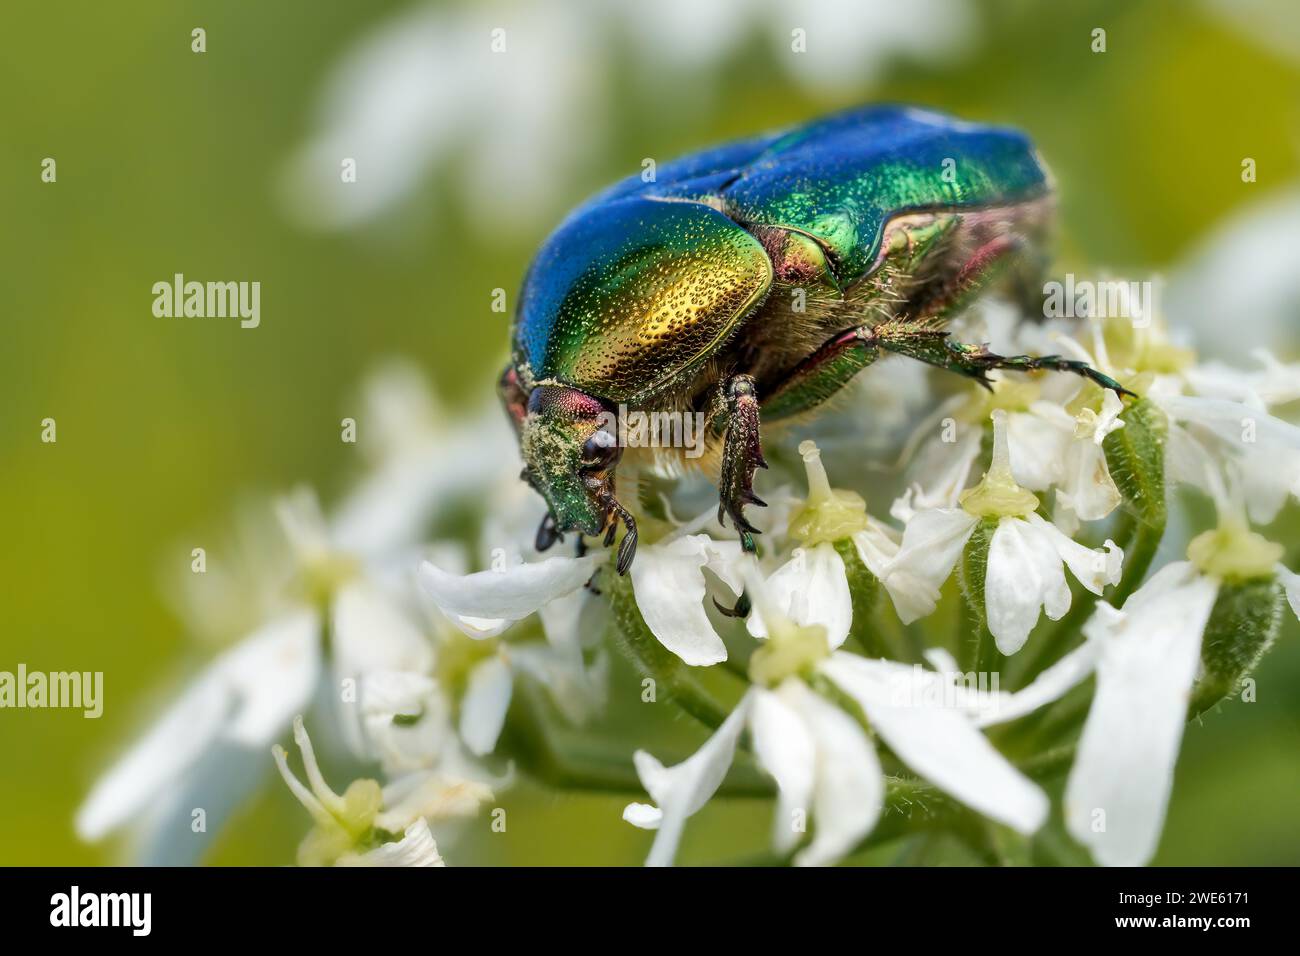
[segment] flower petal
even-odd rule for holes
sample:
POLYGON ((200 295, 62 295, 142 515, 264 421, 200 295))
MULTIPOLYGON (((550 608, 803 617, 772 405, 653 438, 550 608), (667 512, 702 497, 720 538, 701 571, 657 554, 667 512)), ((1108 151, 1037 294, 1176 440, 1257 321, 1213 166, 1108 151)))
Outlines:
POLYGON ((814 838, 796 857, 796 864, 811 866, 832 864, 852 850, 874 827, 883 806, 884 792, 883 772, 873 746, 857 722, 839 708, 826 701, 798 680, 788 680, 778 692, 783 701, 796 711, 811 734, 816 750, 815 777, 813 800, 814 838))
MULTIPOLYGON (((832 544, 824 542, 811 547, 796 549, 794 557, 775 571, 766 581, 770 603, 781 613, 800 626, 817 624, 825 627, 829 646, 833 649, 842 645, 847 638, 852 619, 852 602, 843 560, 832 544)), ((767 630, 760 614, 749 616, 747 628, 754 637, 767 638, 767 630)))
POLYGON ((494 750, 505 720, 512 694, 512 674, 510 666, 498 655, 478 663, 469 674, 467 688, 461 702, 459 732, 468 749, 477 756, 483 756, 494 750))
POLYGON ((445 867, 445 862, 441 857, 426 821, 421 818, 405 829, 403 837, 400 841, 385 843, 363 854, 347 854, 337 861, 336 866, 375 867, 445 867))
POLYGON ((1030 514, 1026 520, 1047 537, 1060 558, 1069 568, 1074 577, 1090 591, 1100 596, 1106 585, 1117 584, 1122 576, 1123 551, 1110 538, 1105 541, 1102 548, 1090 549, 1076 542, 1054 525, 1037 514, 1030 514))
POLYGON ((852 540, 862 562, 875 577, 880 578, 885 572, 889 564, 898 554, 900 543, 892 529, 869 519, 868 527, 852 535, 852 540))
MULTIPOLYGON (((666 866, 672 863, 686 820, 703 806, 717 790, 731 765, 737 741, 746 724, 750 700, 746 697, 700 749, 690 758, 670 768, 666 768, 646 751, 637 751, 634 760, 640 780, 659 808, 657 834, 646 862, 646 866, 666 866)), ((634 803, 624 810, 624 819, 638 826, 651 826, 657 816, 644 804, 634 803)))
POLYGON ((1070 593, 1064 575, 1061 559, 1050 540, 1033 525, 1020 518, 1002 518, 993 534, 988 551, 985 585, 985 603, 989 630, 1002 654, 1012 655, 1022 647, 1039 618, 1040 608, 1046 603, 1049 618, 1059 619, 1070 606, 1070 593))
POLYGON ((331 648, 336 676, 354 678, 371 670, 426 672, 432 667, 434 654, 431 643, 395 601, 373 584, 359 580, 342 587, 331 607, 333 626, 331 648))
POLYGON ((1014 412, 1007 415, 1007 436, 1013 477, 1018 485, 1034 491, 1044 491, 1060 481, 1063 473, 1063 465, 1070 445, 1073 441, 1074 419, 1060 406, 1045 402, 1036 402, 1031 412, 1014 412))
POLYGON ((744 552, 738 540, 723 540, 709 539, 706 549, 707 559, 705 566, 717 576, 735 595, 739 595, 743 589, 742 568, 751 558, 744 552))
POLYGON ((195 766, 222 749, 214 746, 219 739, 264 751, 306 705, 315 687, 319 671, 319 616, 306 609, 270 623, 215 660, 167 710, 152 728, 97 782, 76 815, 76 830, 83 839, 95 840, 144 813, 174 789, 174 783, 187 776, 197 776, 195 766))
POLYGON ((799 714, 773 692, 756 686, 750 693, 752 698, 750 724, 755 753, 759 763, 777 780, 778 796, 773 829, 773 845, 776 852, 783 854, 793 849, 806 829, 812 801, 815 770, 815 748, 813 740, 799 714))
POLYGON ((1288 602, 1294 614, 1300 619, 1300 574, 1294 573, 1280 564, 1276 568, 1276 572, 1284 588, 1288 602))
POLYGON ((937 604, 940 587, 949 576, 978 520, 961 508, 943 508, 917 512, 908 523, 897 555, 887 567, 881 578, 903 623, 910 623, 933 612, 937 604))
POLYGON ((1084 632, 1098 647, 1097 690, 1082 734, 1065 793, 1065 818, 1070 834, 1090 849, 1097 862, 1107 865, 1143 865, 1153 856, 1159 840, 1187 712, 1188 701, 1198 665, 1202 635, 1217 593, 1217 584, 1197 574, 1187 562, 1167 566, 1126 601, 1122 611, 1100 603, 1084 632))
POLYGON ((823 662, 820 670, 862 707, 874 730, 908 766, 949 794, 974 809, 1027 835, 1037 830, 1047 817, 1048 800, 1040 789, 1013 767, 989 742, 963 711, 947 706, 944 693, 934 694, 934 683, 946 681, 942 675, 896 662, 866 659, 840 651, 823 662))
POLYGON ((727 659, 726 647, 714 630, 703 607, 706 585, 702 570, 709 558, 710 539, 703 534, 681 537, 665 543, 642 548, 629 571, 637 605, 648 628, 665 647, 691 666, 709 666, 727 659))
POLYGON ((977 726, 984 727, 1005 723, 1023 716, 1059 699, 1067 692, 1082 682, 1092 673, 1096 663, 1097 651, 1094 645, 1087 643, 1077 648, 1043 671, 1027 686, 1013 693, 986 694, 979 698, 977 705, 972 711, 977 726))
POLYGON ((450 720, 450 706, 435 680, 430 675, 404 671, 374 671, 363 676, 358 683, 359 721, 344 721, 344 727, 356 727, 356 740, 349 741, 355 754, 365 760, 377 760, 388 774, 393 775, 429 768, 440 761, 449 741, 455 741, 450 720))
POLYGON ((504 626, 529 616, 550 601, 576 590, 587 582, 603 559, 601 555, 593 554, 578 558, 555 556, 539 562, 510 565, 500 570, 487 570, 463 576, 449 574, 427 560, 419 568, 420 583, 438 606, 472 638, 490 637, 491 626, 480 626, 494 621, 504 626))
MULTIPOLYGON (((889 512, 900 521, 909 522, 916 512, 938 508, 951 508, 956 505, 959 494, 966 486, 973 466, 980 453, 982 444, 982 428, 969 426, 958 429, 954 442, 946 442, 936 438, 925 442, 907 469, 911 493, 895 501, 889 512)), ((941 424, 941 418, 932 418, 921 426, 930 429, 941 424)))
POLYGON ((1110 474, 1105 453, 1101 446, 1091 441, 1073 440, 1066 451, 1059 485, 1057 489, 1057 502, 1074 513, 1080 521, 1093 521, 1105 518, 1120 504, 1122 497, 1110 474))

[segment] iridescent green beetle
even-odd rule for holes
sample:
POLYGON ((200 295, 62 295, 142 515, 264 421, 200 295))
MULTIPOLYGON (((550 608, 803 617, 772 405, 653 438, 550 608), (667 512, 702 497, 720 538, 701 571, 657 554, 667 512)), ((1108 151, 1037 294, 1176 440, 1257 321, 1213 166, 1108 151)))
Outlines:
POLYGON ((549 505, 535 543, 543 551, 566 531, 599 536, 612 545, 620 520, 627 530, 618 552, 618 571, 625 573, 636 551, 636 521, 616 497, 615 472, 624 451, 611 424, 619 409, 706 414, 712 461, 719 471, 720 518, 729 517, 750 551, 756 530, 742 514, 746 504, 763 505, 751 490, 755 469, 765 466, 759 424, 813 410, 886 349, 984 381, 991 368, 1074 371, 1123 394, 1120 385, 1083 363, 1055 357, 1005 356, 951 340, 942 326, 976 295, 998 283, 1028 307, 1041 287, 1052 206, 1051 183, 1029 139, 1014 130, 971 124, 931 112, 892 106, 854 110, 781 133, 733 143, 683 158, 608 189, 577 209, 546 241, 526 275, 513 330, 512 361, 500 379, 500 394, 518 430, 527 480, 549 505))

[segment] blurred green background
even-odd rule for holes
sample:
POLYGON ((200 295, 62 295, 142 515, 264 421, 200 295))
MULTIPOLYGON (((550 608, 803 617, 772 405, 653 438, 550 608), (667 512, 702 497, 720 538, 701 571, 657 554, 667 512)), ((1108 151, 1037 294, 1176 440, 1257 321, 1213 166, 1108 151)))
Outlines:
MULTIPOLYGON (((589 17, 605 55, 595 63, 552 52, 606 108, 581 117, 581 154, 547 171, 548 187, 518 218, 509 214, 513 183, 507 176, 488 215, 465 183, 474 123, 386 214, 346 230, 314 231, 295 222, 280 194, 287 161, 316 129, 323 87, 335 63, 371 29, 414 8, 398 2, 144 2, 127 5, 10 0, 0 35, 0 222, 0 515, 0 669, 104 670, 107 709, 97 722, 66 711, 0 711, 0 864, 107 863, 112 849, 79 844, 70 819, 95 774, 146 719, 160 692, 206 657, 169 605, 163 580, 190 562, 190 549, 219 539, 241 497, 309 481, 330 501, 357 471, 357 448, 338 441, 338 422, 361 374, 379 358, 397 354, 422 364, 453 408, 477 404, 503 360, 508 317, 489 311, 491 289, 515 291, 532 250, 567 207, 604 183, 696 147, 872 99, 904 100, 1022 127, 1034 136, 1061 183, 1063 262, 1127 269, 1168 269, 1222 218, 1300 180, 1300 65, 1194 2, 954 3, 970 40, 939 56, 884 53, 872 78, 808 86, 781 64, 780 38, 800 23, 799 3, 738 5, 736 43, 684 77, 641 27, 613 30, 611 12, 589 17), (243 331, 231 320, 162 320, 151 315, 151 285, 177 272, 198 279, 256 279, 262 283, 262 327, 243 331), (1241 157, 1257 159, 1259 183, 1241 182, 1241 157), (40 421, 57 419, 58 444, 41 444, 40 421), (40 182, 42 158, 57 159, 58 183, 40 182), (208 53, 191 53, 191 29, 206 28, 208 53), (1107 29, 1107 53, 1090 52, 1092 28, 1107 29)), ((1291 624, 1259 673, 1259 703, 1224 707, 1188 731, 1159 864, 1300 864, 1300 650, 1291 624)), ((504 795, 516 839, 466 837, 460 862, 639 863, 649 838, 619 820, 624 799, 561 795, 524 787, 504 795)), ((288 863, 309 821, 275 781, 235 820, 209 857, 213 863, 288 863)), ((760 803, 714 801, 691 826, 682 861, 718 860, 718 847, 763 847, 770 812, 760 803)), ((543 4, 475 4, 509 30, 518 11, 543 4)), ((442 96, 455 100, 478 82, 472 73, 447 77, 442 96)), ((639 727, 616 714, 611 725, 635 741, 639 727)), ((1295 555, 1295 505, 1285 515, 1295 555)), ((1244 337, 1251 317, 1234 316, 1244 337)))

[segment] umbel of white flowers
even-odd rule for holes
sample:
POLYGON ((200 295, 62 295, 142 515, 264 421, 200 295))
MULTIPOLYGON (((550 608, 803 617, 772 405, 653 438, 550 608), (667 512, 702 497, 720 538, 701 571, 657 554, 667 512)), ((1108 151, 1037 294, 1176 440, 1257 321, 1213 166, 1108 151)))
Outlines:
POLYGON ((1002 351, 1058 351, 1090 362, 1144 397, 1130 403, 1064 376, 1009 375, 988 393, 972 387, 941 404, 907 444, 904 494, 873 514, 859 493, 832 486, 815 443, 799 447, 808 490, 766 489, 761 556, 749 556, 710 512, 677 522, 669 502, 643 516, 644 545, 627 579, 612 573, 603 552, 541 560, 526 543, 540 516, 537 498, 500 463, 514 442, 497 409, 462 423, 439 417, 414 374, 389 370, 367 390, 372 462, 362 482, 327 519, 309 494, 293 494, 275 509, 286 545, 258 522, 244 575, 208 575, 185 615, 198 632, 233 640, 95 787, 78 814, 78 831, 91 840, 129 825, 139 836, 137 861, 175 863, 204 846, 190 831, 189 807, 207 805, 209 838, 273 764, 266 751, 309 708, 318 738, 336 739, 374 771, 339 795, 325 785, 302 727, 295 725, 307 781, 289 783, 317 822, 299 857, 306 864, 432 860, 433 838, 455 860, 444 818, 469 813, 511 780, 505 763, 565 787, 608 786, 612 776, 536 733, 536 698, 577 726, 602 712, 609 636, 671 701, 711 730, 698 754, 668 767, 630 742, 612 778, 625 783, 634 769, 650 798, 627 807, 629 822, 656 830, 649 862, 670 862, 693 814, 718 790, 732 787, 732 757, 745 750, 778 795, 771 841, 778 859, 829 864, 876 840, 942 831, 966 842, 987 863, 1050 820, 1042 781, 1063 774, 1066 831, 1103 864, 1147 863, 1157 849, 1185 720, 1236 694, 1275 636, 1286 601, 1300 609, 1300 579, 1282 565, 1283 549, 1258 533, 1300 490, 1300 431, 1272 411, 1300 397, 1300 369, 1269 358, 1248 373, 1203 364, 1152 327, 1097 322, 1086 345, 1049 327, 1016 326, 1002 351), (1217 524, 1177 541, 1164 532, 1175 486, 1198 490, 1217 505, 1217 524), (469 498, 485 515, 477 545, 422 539, 438 515, 466 513, 469 498), (735 606, 743 590, 755 607, 743 624, 715 614, 711 605, 735 606), (980 822, 1007 830, 996 840, 976 840, 980 822), (1001 685, 971 685, 973 671, 1000 674, 1001 685), (955 441, 940 439, 939 421, 957 422, 955 441), (549 694, 514 693, 527 680, 549 694))
MULTIPOLYGON (((1266 412, 1261 401, 1197 393, 1222 386, 1222 375, 1207 385, 1154 329, 1142 333, 1099 324, 1090 351, 1071 339, 1067 347, 1149 397, 1129 404, 1090 384, 1023 376, 998 384, 991 399, 975 391, 945 412, 969 423, 970 438, 920 450, 928 468, 889 511, 897 525, 872 517, 859 494, 832 488, 815 444, 800 445, 809 491, 767 527, 762 557, 746 556, 709 515, 648 535, 627 582, 605 573, 626 647, 637 664, 715 731, 696 755, 670 768, 640 751, 635 765, 653 804, 630 803, 626 820, 657 832, 648 863, 670 863, 687 821, 723 783, 738 747, 745 747, 774 780, 778 794, 772 849, 801 863, 833 863, 863 843, 891 804, 876 746, 884 744, 916 780, 992 821, 1032 835, 1047 819, 1047 799, 1035 780, 1048 757, 1068 773, 1063 806, 1067 831, 1103 864, 1142 864, 1156 851, 1185 720, 1235 691, 1276 635, 1283 596, 1300 615, 1298 578, 1279 563, 1283 550, 1249 529, 1241 488, 1262 488, 1273 514, 1286 496, 1300 494, 1300 430, 1266 412), (693 668, 727 661, 728 645, 706 602, 733 604, 742 590, 754 604, 745 629, 758 643, 746 667, 750 688, 731 707, 720 707, 662 663, 660 647, 693 668), (961 667, 939 643, 912 660, 880 638, 874 596, 882 591, 905 626, 932 616, 955 569, 972 630, 961 667), (1186 557, 1146 577, 1164 528, 1169 488, 1182 482, 1209 491, 1219 508, 1219 526, 1191 540, 1186 557), (985 733, 1046 707, 1065 715, 1035 739, 1038 757, 1013 765, 985 733), (1018 673, 1014 692, 967 686, 972 664, 1018 673), (1236 415, 1257 421, 1261 447, 1233 445, 1225 423, 1236 415), (967 487, 967 478, 991 430, 991 455, 981 480, 967 487), (1064 697, 1090 677, 1095 687, 1083 710, 1064 697), (1076 615, 1069 576, 1090 594, 1076 615), (1276 463, 1270 480, 1258 473, 1263 453, 1276 463), (1042 616, 1061 625, 1041 630, 1042 616)), ((513 621, 580 592, 596 568, 589 554, 458 576, 426 562, 420 577, 429 594, 468 634, 485 621, 513 621)))

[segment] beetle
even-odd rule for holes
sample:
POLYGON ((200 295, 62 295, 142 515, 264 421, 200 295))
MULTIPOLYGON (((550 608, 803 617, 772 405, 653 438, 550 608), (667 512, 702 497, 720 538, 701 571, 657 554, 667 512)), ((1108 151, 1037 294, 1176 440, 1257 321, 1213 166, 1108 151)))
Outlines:
POLYGON ((905 106, 874 106, 847 111, 784 131, 733 142, 664 164, 653 177, 630 176, 581 205, 546 239, 525 275, 513 325, 510 362, 497 387, 516 430, 525 464, 521 477, 542 495, 548 507, 535 543, 543 551, 568 530, 614 542, 620 522, 626 529, 615 564, 621 575, 632 565, 637 539, 636 519, 616 496, 615 473, 625 451, 613 426, 619 408, 705 415, 707 450, 718 475, 720 522, 730 518, 746 550, 754 550, 756 529, 743 514, 746 505, 763 506, 753 489, 755 469, 766 468, 759 425, 812 411, 886 351, 901 354, 987 383, 990 369, 1068 370, 1126 396, 1125 388, 1084 363, 1055 356, 1005 356, 951 339, 944 326, 976 296, 1000 286, 1028 312, 1045 274, 1053 205, 1052 181, 1029 139, 1022 133, 905 106))

